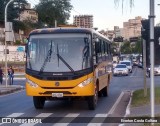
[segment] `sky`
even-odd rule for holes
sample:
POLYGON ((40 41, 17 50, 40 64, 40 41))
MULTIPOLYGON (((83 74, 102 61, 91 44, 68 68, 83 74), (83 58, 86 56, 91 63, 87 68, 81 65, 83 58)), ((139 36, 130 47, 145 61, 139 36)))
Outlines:
MULTIPOLYGON (((97 27, 99 31, 100 30, 113 30, 114 26, 118 26, 121 28, 123 28, 123 22, 127 22, 129 19, 133 19, 137 16, 141 16, 143 18, 148 18, 150 12, 149 8, 149 1, 151 0, 134 0, 134 5, 131 10, 130 5, 130 0, 116 0, 119 1, 116 5, 115 3, 114 0, 71 0, 71 4, 73 7, 70 18, 68 21, 69 23, 73 23, 73 16, 76 15, 85 15, 85 14, 89 15, 93 15, 93 27, 97 27), (123 8, 122 10, 122 1, 124 1, 123 8)), ((160 23, 160 4, 160 0, 155 0, 155 23, 156 25, 159 21, 160 23)), ((32 4, 32 7, 40 1, 38 0, 28 0, 28 2, 32 4)))

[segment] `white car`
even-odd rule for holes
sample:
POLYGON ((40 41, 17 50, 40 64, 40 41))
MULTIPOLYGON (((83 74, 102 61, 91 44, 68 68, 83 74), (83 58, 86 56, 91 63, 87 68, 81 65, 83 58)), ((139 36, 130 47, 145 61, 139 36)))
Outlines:
POLYGON ((124 64, 127 65, 127 69, 128 68, 130 73, 132 73, 132 65, 131 61, 127 60, 123 61, 120 61, 120 64, 124 64))
MULTIPOLYGON (((154 68, 154 75, 160 75, 160 65, 155 65, 154 68)), ((149 78, 150 76, 150 68, 147 68, 147 73, 146 74, 149 78)))
POLYGON ((116 64, 118 65, 114 68, 113 73, 114 76, 119 75, 124 75, 128 76, 129 71, 126 65, 124 64, 116 64))

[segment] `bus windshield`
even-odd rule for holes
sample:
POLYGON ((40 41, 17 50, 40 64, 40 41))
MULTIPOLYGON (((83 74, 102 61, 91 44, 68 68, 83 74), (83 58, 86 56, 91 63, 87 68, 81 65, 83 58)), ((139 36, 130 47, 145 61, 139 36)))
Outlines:
POLYGON ((91 53, 90 49, 91 41, 91 36, 88 34, 72 34, 70 33, 64 34, 60 33, 62 34, 43 34, 31 35, 29 39, 27 53, 27 68, 33 70, 41 72, 72 72, 77 71, 91 67, 90 61, 91 53))

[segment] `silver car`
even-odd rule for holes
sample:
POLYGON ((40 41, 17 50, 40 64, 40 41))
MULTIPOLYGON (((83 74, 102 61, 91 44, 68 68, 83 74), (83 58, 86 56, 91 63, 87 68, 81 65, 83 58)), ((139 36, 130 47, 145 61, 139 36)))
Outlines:
POLYGON ((114 68, 113 73, 114 76, 119 75, 124 75, 128 76, 129 71, 126 65, 124 64, 116 64, 118 65, 114 68))
MULTIPOLYGON (((155 65, 154 68, 154 75, 160 75, 160 65, 155 65)), ((147 68, 147 73, 146 74, 149 78, 150 76, 150 68, 147 68)))
POLYGON ((132 65, 131 61, 127 60, 123 60, 125 61, 120 61, 120 64, 126 64, 128 69, 129 69, 129 72, 132 73, 132 65))

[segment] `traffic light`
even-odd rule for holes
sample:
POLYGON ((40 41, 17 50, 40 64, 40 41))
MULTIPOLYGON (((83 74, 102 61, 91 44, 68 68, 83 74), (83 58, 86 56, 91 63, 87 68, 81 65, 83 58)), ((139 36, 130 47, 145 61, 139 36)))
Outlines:
POLYGON ((149 19, 145 19, 147 20, 142 20, 141 23, 142 24, 141 35, 143 39, 148 40, 149 39, 149 35, 150 27, 149 19))

